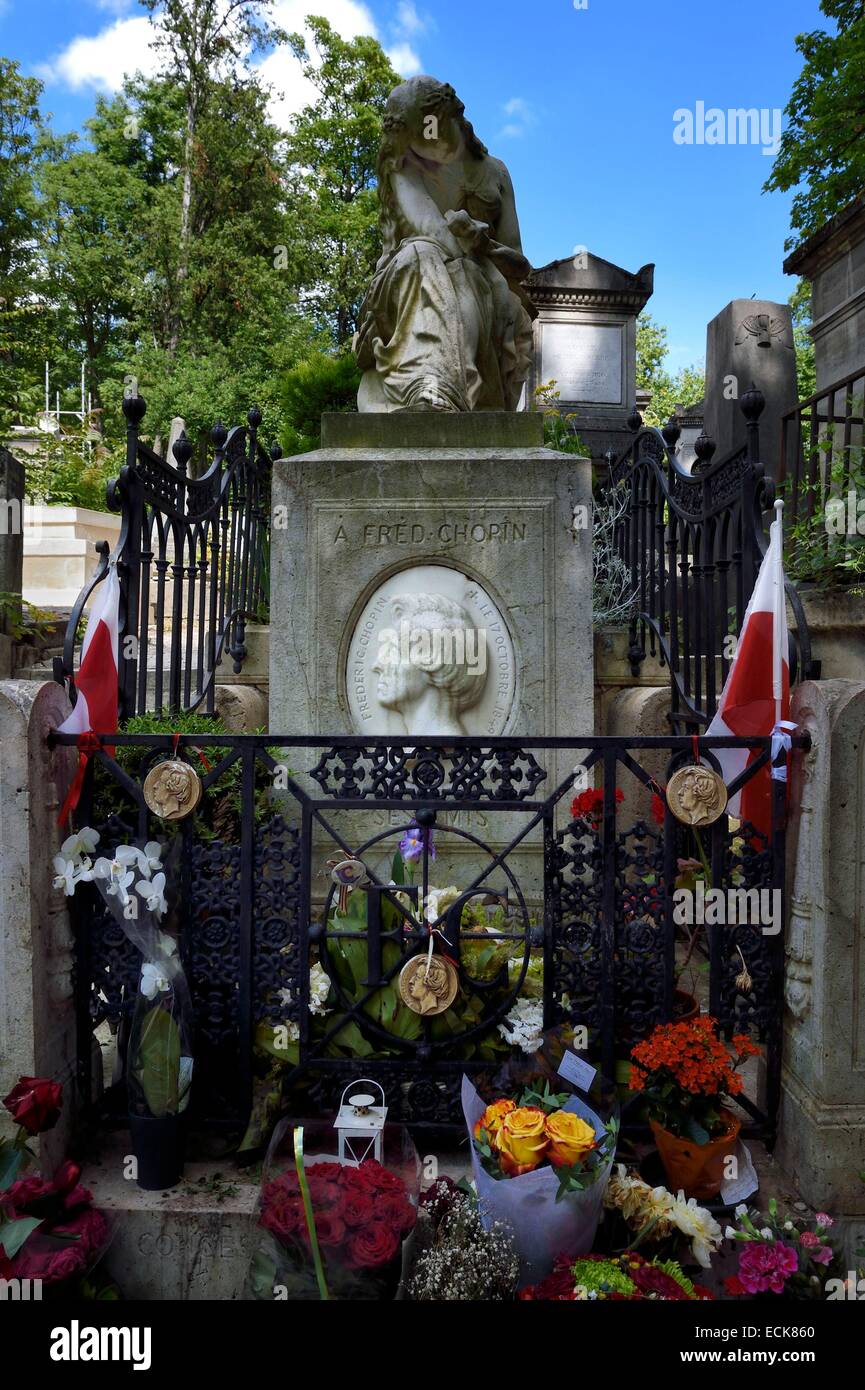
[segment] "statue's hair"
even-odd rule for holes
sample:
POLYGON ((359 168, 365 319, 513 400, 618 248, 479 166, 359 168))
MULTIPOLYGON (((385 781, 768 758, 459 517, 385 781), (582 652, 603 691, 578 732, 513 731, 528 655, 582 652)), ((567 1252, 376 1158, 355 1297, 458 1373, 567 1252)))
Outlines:
POLYGON ((464 114, 465 107, 452 86, 427 75, 418 75, 401 84, 389 94, 383 121, 383 133, 377 163, 378 194, 380 205, 380 219, 384 253, 389 254, 394 250, 400 239, 391 193, 391 177, 402 165, 413 134, 412 125, 430 115, 452 116, 460 126, 469 155, 480 162, 489 152, 480 140, 464 114))
MULTIPOLYGON (((391 610, 395 618, 409 620, 413 632, 422 630, 454 633, 473 628, 472 620, 465 608, 454 600, 442 594, 408 593, 394 596, 391 600, 391 610)), ((431 684, 438 688, 447 690, 459 711, 467 709, 476 703, 482 694, 486 679, 486 668, 481 672, 474 670, 465 662, 446 661, 442 659, 422 666, 431 684)))

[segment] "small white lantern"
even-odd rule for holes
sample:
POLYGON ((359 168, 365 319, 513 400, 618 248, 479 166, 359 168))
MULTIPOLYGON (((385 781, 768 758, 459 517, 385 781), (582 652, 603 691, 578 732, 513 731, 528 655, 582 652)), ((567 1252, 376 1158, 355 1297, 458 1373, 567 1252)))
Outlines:
POLYGON ((340 1162, 357 1166, 370 1156, 382 1162, 382 1136, 388 1108, 385 1102, 384 1091, 380 1084, 367 1078, 363 1078, 347 1085, 342 1095, 339 1111, 334 1122, 334 1127, 338 1133, 338 1153, 340 1162), (379 1104, 376 1096, 368 1091, 367 1087, 377 1089, 379 1104))

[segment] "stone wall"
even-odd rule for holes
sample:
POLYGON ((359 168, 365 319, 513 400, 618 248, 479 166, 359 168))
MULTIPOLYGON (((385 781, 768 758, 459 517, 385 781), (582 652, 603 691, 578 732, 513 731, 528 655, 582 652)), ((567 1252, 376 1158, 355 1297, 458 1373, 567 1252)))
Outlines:
MULTIPOLYGON (((3 681, 0 685, 0 1096, 6 1093, 21 1074, 50 1076, 64 1084, 66 1101, 58 1126, 41 1138, 41 1161, 49 1167, 63 1158, 74 1118, 75 1030, 72 990, 72 940, 64 897, 54 889, 52 860, 63 837, 56 818, 75 765, 75 751, 68 749, 48 750, 46 734, 69 714, 70 705, 61 687, 51 682, 3 681)), ((10 1120, 0 1111, 0 1125, 10 1120)))
POLYGON ((812 736, 812 748, 795 770, 791 791, 792 816, 788 838, 788 920, 785 981, 785 1036, 783 1093, 777 1156, 806 1201, 841 1218, 851 1253, 865 1234, 865 1185, 859 1176, 865 1168, 865 682, 841 679, 806 683, 794 694, 792 716, 812 736))

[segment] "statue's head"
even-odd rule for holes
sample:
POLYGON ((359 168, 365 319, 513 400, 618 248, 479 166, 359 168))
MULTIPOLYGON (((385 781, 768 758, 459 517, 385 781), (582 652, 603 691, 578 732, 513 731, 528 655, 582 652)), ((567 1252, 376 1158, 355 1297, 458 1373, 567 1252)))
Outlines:
POLYGON ((480 699, 485 685, 487 672, 486 633, 473 625, 470 615, 460 604, 442 594, 409 593, 395 596, 390 603, 393 625, 380 633, 380 649, 378 659, 372 669, 378 674, 378 700, 383 707, 403 712, 426 695, 431 687, 439 692, 456 718, 480 699))
POLYGON ((383 123, 383 137, 380 162, 385 163, 399 159, 410 150, 421 159, 441 164, 450 163, 464 150, 478 158, 487 153, 464 115, 464 106, 451 85, 426 75, 420 75, 407 80, 392 91, 387 102, 383 123))

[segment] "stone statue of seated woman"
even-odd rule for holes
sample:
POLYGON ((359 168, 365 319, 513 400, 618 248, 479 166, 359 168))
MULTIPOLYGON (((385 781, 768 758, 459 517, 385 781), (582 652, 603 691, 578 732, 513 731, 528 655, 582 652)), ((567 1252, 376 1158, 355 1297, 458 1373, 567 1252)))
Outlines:
POLYGON ((388 99, 378 166, 378 184, 383 251, 361 309, 354 347, 363 375, 357 397, 360 411, 515 410, 530 363, 534 309, 521 283, 532 270, 522 252, 512 184, 505 163, 492 157, 477 138, 452 87, 427 76, 417 76, 395 88, 388 99))

